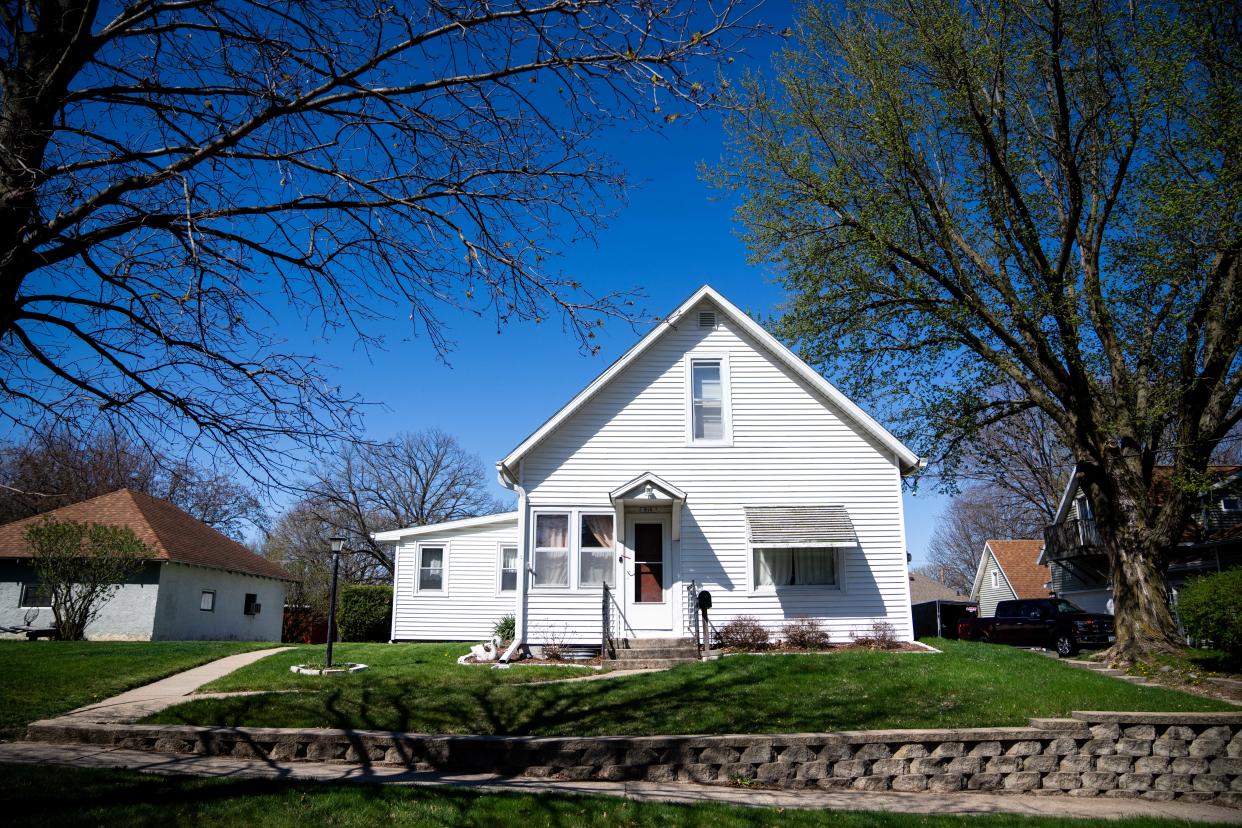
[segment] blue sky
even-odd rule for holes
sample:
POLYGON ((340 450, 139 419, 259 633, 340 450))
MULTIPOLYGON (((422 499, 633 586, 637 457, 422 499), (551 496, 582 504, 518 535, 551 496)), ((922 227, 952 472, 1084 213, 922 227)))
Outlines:
MULTIPOLYGON (((449 314, 444 317, 456 348, 441 362, 426 339, 410 339, 408 328, 395 322, 386 330, 387 348, 367 355, 340 343, 324 343, 322 356, 339 366, 341 383, 377 405, 367 416, 367 432, 380 439, 401 431, 438 427, 451 433, 491 467, 643 334, 621 323, 610 323, 601 336, 600 354, 585 356, 555 320, 536 325, 513 324, 498 334, 491 319, 449 314)), ((770 269, 749 264, 732 219, 733 203, 699 180, 697 164, 719 160, 724 138, 718 118, 682 120, 653 132, 620 127, 603 137, 601 149, 625 168, 635 185, 616 217, 594 243, 580 243, 567 248, 562 267, 594 291, 641 288, 644 308, 653 315, 669 311, 703 283, 711 284, 747 312, 775 313, 784 296, 770 269)), ((924 560, 936 519, 948 500, 924 486, 918 495, 906 494, 907 540, 916 565, 924 560)), ((736 65, 766 65, 774 41, 759 42, 736 65)), ((788 9, 776 3, 765 8, 765 17, 780 28, 788 24, 788 9)))

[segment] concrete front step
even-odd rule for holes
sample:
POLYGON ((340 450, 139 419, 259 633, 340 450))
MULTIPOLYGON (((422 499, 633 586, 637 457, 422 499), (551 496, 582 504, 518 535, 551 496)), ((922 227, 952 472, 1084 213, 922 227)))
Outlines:
POLYGON ((616 645, 618 649, 625 649, 636 650, 681 647, 697 648, 697 643, 691 638, 680 637, 676 638, 653 638, 631 639, 620 639, 616 645))
POLYGON ((695 660, 699 658, 699 654, 697 648, 693 646, 687 647, 656 647, 637 649, 628 649, 620 648, 616 650, 616 660, 621 661, 640 659, 646 660, 653 659, 688 659, 695 660))
POLYGON ((653 670, 666 669, 686 664, 698 663, 700 659, 696 658, 662 658, 642 659, 608 660, 603 663, 606 670, 653 670))

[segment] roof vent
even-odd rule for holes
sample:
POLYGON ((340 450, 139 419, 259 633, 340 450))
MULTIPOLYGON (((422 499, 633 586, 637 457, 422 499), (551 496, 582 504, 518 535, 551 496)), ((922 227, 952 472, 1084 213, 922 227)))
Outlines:
POLYGON ((700 329, 715 329, 717 325, 717 314, 713 311, 701 311, 698 315, 698 325, 700 329))

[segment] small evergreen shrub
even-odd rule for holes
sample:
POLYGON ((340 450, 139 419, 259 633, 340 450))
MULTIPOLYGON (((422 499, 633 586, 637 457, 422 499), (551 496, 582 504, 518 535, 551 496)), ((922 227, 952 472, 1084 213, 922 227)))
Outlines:
POLYGON ((726 624, 720 629, 719 634, 722 646, 750 651, 766 649, 769 643, 769 632, 755 618, 748 616, 739 616, 726 624))
POLYGON ((513 614, 508 614, 501 617, 495 624, 493 628, 493 635, 501 639, 502 643, 506 643, 510 642, 514 639, 516 626, 515 617, 513 614))
POLYGON ((349 585, 341 588, 337 615, 337 626, 341 640, 355 642, 387 642, 391 635, 392 587, 383 585, 349 585))
POLYGON ((1193 579, 1179 594, 1178 610, 1187 633, 1193 640, 1210 643, 1218 648, 1232 652, 1242 652, 1242 567, 1193 579))
POLYGON ((812 618, 795 618, 782 627, 782 636, 785 644, 792 647, 807 649, 821 649, 827 647, 831 641, 828 631, 824 629, 818 619, 812 618))

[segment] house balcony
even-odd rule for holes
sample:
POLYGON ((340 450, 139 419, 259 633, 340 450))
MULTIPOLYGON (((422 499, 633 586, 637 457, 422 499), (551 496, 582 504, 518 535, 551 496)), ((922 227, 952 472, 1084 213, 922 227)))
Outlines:
POLYGON ((1044 534, 1046 560, 1059 562, 1096 556, 1105 554, 1104 545, 1093 519, 1067 519, 1063 523, 1046 527, 1044 534))

